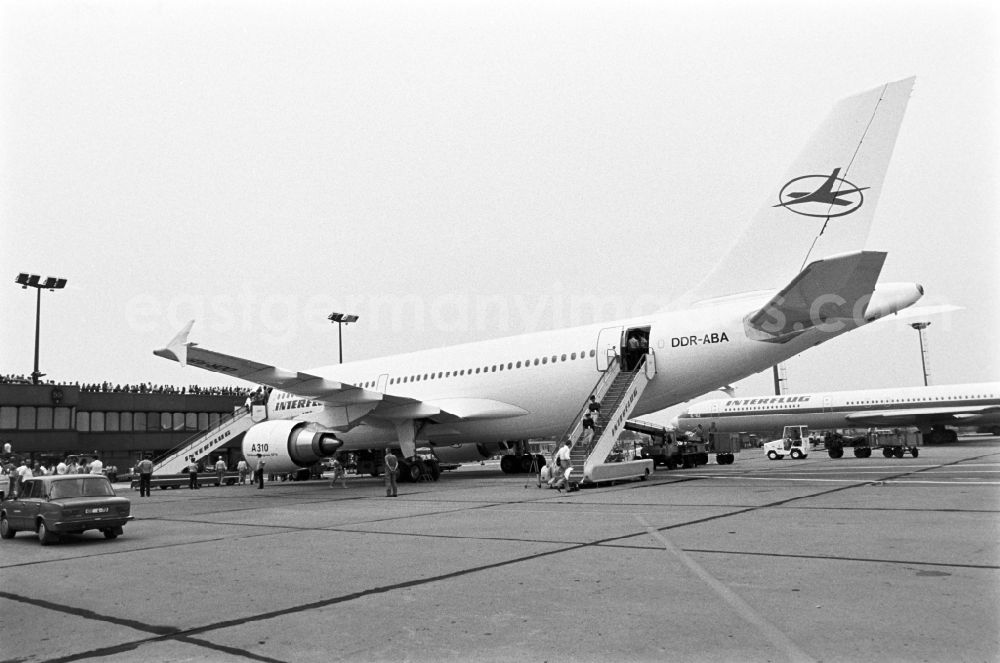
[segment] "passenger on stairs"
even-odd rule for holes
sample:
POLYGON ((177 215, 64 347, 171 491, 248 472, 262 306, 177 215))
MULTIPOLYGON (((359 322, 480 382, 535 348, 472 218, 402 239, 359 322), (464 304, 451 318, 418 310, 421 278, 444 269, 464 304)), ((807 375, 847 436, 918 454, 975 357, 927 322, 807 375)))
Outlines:
POLYGON ((588 412, 591 416, 594 424, 598 423, 600 416, 601 404, 596 399, 596 395, 590 395, 590 401, 587 406, 588 412))
POLYGON ((627 341, 626 354, 626 361, 625 370, 632 371, 640 355, 640 342, 638 337, 635 333, 629 336, 627 341))
POLYGON ((584 414, 582 425, 582 429, 579 442, 584 445, 589 445, 595 434, 594 422, 589 411, 584 414))

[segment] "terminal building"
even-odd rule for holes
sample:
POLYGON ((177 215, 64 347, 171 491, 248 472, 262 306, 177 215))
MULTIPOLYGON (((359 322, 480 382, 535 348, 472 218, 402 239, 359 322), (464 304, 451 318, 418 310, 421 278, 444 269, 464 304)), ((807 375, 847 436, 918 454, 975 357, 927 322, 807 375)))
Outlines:
MULTIPOLYGON (((6 449, 9 444, 14 456, 51 460, 67 454, 87 455, 96 453, 106 465, 114 465, 124 472, 147 453, 157 457, 181 445, 190 438, 219 425, 220 421, 245 405, 247 393, 169 393, 161 391, 91 390, 74 385, 42 384, 9 384, 0 384, 0 448, 6 449)), ((238 436, 212 455, 221 455, 231 467, 238 460, 242 436, 238 436)))

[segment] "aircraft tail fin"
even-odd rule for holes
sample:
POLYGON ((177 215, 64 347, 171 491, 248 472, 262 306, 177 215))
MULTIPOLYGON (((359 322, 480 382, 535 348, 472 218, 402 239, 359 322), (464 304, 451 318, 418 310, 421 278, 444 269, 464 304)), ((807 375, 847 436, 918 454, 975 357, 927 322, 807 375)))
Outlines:
POLYGON ((865 246, 892 152, 915 79, 911 77, 875 88, 839 101, 783 178, 775 180, 772 193, 732 249, 685 299, 693 302, 751 291, 773 290, 780 287, 812 261, 834 255, 862 250, 865 246))

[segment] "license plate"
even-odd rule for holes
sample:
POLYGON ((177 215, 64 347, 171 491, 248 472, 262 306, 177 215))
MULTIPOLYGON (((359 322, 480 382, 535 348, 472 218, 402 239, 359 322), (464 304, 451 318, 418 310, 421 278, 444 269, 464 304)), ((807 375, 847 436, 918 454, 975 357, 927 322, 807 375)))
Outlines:
POLYGON ((85 510, 85 514, 91 514, 104 513, 108 512, 109 508, 107 507, 100 507, 98 508, 89 508, 85 510))

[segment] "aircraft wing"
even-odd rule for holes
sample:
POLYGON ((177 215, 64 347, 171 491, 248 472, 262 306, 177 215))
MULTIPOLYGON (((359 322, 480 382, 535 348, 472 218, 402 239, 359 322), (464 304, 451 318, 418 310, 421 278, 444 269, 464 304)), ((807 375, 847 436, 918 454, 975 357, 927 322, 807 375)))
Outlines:
POLYGON ((286 369, 201 348, 186 340, 195 321, 191 321, 163 348, 154 351, 155 355, 178 362, 183 366, 189 365, 235 377, 338 407, 369 406, 366 410, 372 416, 387 420, 428 419, 438 423, 451 423, 468 420, 515 417, 528 413, 522 408, 498 401, 483 399, 445 399, 437 401, 426 401, 364 389, 354 385, 303 372, 286 369))
POLYGON ((811 328, 836 325, 838 331, 845 325, 856 326, 870 299, 887 254, 883 252, 859 251, 815 261, 808 265, 764 306, 746 319, 748 336, 757 340, 784 343, 811 328))
POLYGON ((852 423, 867 425, 909 425, 914 426, 951 423, 959 424, 964 423, 970 423, 983 416, 1000 412, 1000 406, 992 405, 965 407, 961 406, 934 408, 914 408, 910 409, 861 412, 850 414, 844 418, 852 423))

